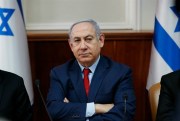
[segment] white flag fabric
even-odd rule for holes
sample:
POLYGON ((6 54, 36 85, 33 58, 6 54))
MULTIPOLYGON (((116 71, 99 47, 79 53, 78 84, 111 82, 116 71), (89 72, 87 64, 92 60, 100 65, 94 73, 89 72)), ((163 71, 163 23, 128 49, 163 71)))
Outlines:
POLYGON ((173 0, 158 0, 157 6, 155 19, 154 36, 152 46, 151 56, 150 65, 147 83, 147 89, 150 89, 151 86, 159 82, 160 82, 162 75, 175 71, 180 69, 180 12, 177 11, 175 5, 175 1, 173 0))
POLYGON ((0 69, 15 73, 15 74, 19 75, 24 79, 24 83, 28 93, 31 103, 32 105, 33 103, 33 95, 32 80, 30 66, 29 53, 28 48, 27 37, 23 19, 22 9, 21 2, 20 0, 0 0, 0 69))

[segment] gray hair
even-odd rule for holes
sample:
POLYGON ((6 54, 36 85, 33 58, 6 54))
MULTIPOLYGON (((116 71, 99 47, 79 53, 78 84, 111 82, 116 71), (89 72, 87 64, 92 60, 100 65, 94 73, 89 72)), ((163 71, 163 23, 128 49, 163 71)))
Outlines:
POLYGON ((95 29, 96 35, 98 37, 98 39, 101 33, 100 27, 99 26, 95 20, 91 19, 86 19, 88 20, 82 20, 75 23, 71 25, 71 26, 68 33, 70 39, 71 37, 71 33, 74 26, 80 23, 87 22, 92 24, 95 29))

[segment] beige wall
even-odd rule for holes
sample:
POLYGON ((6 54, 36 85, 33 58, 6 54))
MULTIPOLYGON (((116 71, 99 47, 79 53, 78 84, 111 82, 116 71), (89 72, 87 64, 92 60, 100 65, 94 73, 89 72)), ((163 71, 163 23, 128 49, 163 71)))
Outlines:
POLYGON ((137 30, 153 30, 154 24, 155 2, 157 0, 23 0, 23 6, 25 18, 26 26, 27 30, 67 30, 71 24, 75 21, 83 19, 92 18, 99 22, 102 29, 109 30, 120 30, 124 29, 137 30))

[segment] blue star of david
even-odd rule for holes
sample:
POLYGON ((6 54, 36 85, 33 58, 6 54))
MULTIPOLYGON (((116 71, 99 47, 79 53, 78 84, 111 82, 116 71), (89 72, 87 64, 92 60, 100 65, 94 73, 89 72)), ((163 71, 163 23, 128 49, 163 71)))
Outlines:
POLYGON ((178 18, 178 21, 174 32, 180 32, 180 11, 179 13, 174 5, 172 8, 171 6, 171 8, 174 13, 178 18))
POLYGON ((14 9, 0 8, 0 18, 2 22, 0 25, 0 35, 11 36, 13 36, 13 32, 12 32, 10 27, 8 23, 8 22, 14 11, 14 9))

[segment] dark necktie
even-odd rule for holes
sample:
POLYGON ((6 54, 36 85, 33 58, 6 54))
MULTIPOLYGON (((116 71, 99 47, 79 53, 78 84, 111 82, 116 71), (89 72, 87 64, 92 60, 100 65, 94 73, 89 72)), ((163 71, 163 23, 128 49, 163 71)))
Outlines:
POLYGON ((87 96, 88 94, 90 85, 89 84, 89 79, 88 74, 89 76, 90 69, 86 68, 85 67, 83 71, 84 75, 84 85, 86 93, 87 96))

